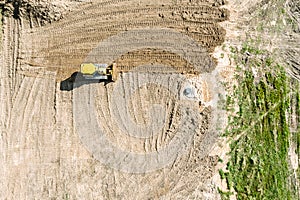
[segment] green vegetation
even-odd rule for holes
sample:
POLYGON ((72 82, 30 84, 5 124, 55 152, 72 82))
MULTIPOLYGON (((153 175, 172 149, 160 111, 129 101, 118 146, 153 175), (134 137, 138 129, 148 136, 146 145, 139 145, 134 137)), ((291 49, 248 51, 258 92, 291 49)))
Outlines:
MULTIPOLYGON (((295 98, 297 103, 296 106, 297 104, 296 111, 297 109, 296 116, 300 117, 300 84, 298 81, 296 89, 297 90, 296 93, 295 98)), ((297 147, 297 152, 296 152, 299 156, 300 154, 300 124, 299 122, 297 129, 298 127, 298 130, 296 134, 297 138, 296 136, 297 139, 296 141, 297 147)))
POLYGON ((256 16, 252 18, 250 23, 252 27, 256 27, 256 31, 261 32, 266 32, 276 34, 281 34, 286 31, 287 26, 288 27, 292 28, 296 26, 297 26, 297 24, 295 20, 291 19, 288 13, 286 12, 285 7, 286 1, 284 0, 271 0, 267 1, 262 1, 259 5, 255 10, 251 11, 253 16, 256 16))
MULTIPOLYGON (((295 113, 291 113, 298 117, 298 121, 295 123, 299 123, 298 124, 296 132, 293 133, 292 137, 292 141, 295 145, 296 143, 296 152, 295 152, 298 156, 298 160, 300 156, 300 122, 299 124, 300 116, 300 84, 298 81, 297 83, 292 85, 294 85, 294 94, 292 100, 293 100, 292 103, 294 103, 295 107, 295 113)), ((295 177, 298 181, 299 184, 300 178, 300 167, 298 167, 298 168, 296 171, 296 177, 295 177)))
MULTIPOLYGON (((228 137, 232 138, 230 155, 230 159, 227 165, 227 171, 220 171, 221 178, 226 180, 229 192, 220 191, 223 199, 228 199, 233 191, 236 193, 237 199, 295 199, 295 192, 289 183, 291 174, 288 161, 288 152, 290 135, 289 124, 290 97, 290 80, 282 66, 277 64, 268 56, 266 52, 253 47, 247 44, 243 44, 242 50, 231 48, 231 52, 235 55, 233 57, 239 66, 235 77, 238 83, 234 87, 232 94, 227 96, 226 103, 226 109, 233 114, 229 118, 228 126, 224 135, 228 137)), ((299 152, 299 133, 298 135, 298 150, 299 152)), ((299 106, 299 92, 297 97, 299 106)))
POLYGON ((63 198, 65 200, 69 200, 70 199, 70 195, 67 193, 66 193, 63 198))

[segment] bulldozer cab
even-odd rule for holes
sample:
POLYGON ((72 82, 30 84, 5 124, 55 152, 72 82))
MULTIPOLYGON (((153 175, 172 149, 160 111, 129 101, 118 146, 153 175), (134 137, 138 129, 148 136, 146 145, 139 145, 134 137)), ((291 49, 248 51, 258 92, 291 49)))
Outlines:
POLYGON ((82 63, 80 67, 80 71, 85 79, 100 80, 108 80, 115 81, 116 77, 117 77, 115 73, 116 73, 116 68, 115 63, 111 65, 105 64, 87 63, 82 63))

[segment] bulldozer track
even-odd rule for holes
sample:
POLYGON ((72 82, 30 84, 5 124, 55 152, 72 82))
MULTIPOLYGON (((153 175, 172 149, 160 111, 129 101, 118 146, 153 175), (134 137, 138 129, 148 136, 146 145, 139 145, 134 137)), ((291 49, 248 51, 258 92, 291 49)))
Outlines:
MULTIPOLYGON (((41 29, 32 30, 32 29, 27 30, 27 32, 32 33, 38 31, 48 31, 52 32, 62 28, 67 29, 71 28, 75 29, 76 25, 81 25, 87 21, 88 21, 90 25, 91 20, 93 20, 98 23, 100 23, 95 19, 102 19, 106 16, 113 16, 118 17, 118 15, 124 15, 125 13, 127 20, 132 15, 147 12, 148 15, 154 13, 151 15, 158 15, 159 12, 163 13, 168 12, 178 12, 182 11, 187 12, 206 13, 204 14, 210 15, 210 19, 206 17, 200 18, 194 21, 201 22, 199 21, 206 22, 210 21, 214 22, 218 22, 226 20, 226 17, 221 15, 227 10, 218 8, 213 8, 206 6, 184 6, 180 7, 176 6, 170 6, 172 7, 166 6, 162 7, 154 6, 155 7, 144 8, 140 8, 130 9, 130 8, 112 11, 107 11, 99 12, 99 9, 96 9, 94 13, 90 15, 82 17, 82 13, 79 14, 80 17, 75 16, 69 18, 73 20, 63 20, 63 21, 48 27, 47 26, 41 29)), ((112 23, 112 20, 107 19, 100 22, 112 23)), ((136 18, 136 16, 133 17, 136 18)))
MULTIPOLYGON (((32 52, 32 56, 30 57, 37 57, 35 58, 42 57, 46 58, 49 57, 54 57, 61 56, 72 57, 80 55, 85 56, 83 55, 87 55, 89 49, 75 47, 79 44, 85 47, 90 46, 94 46, 92 45, 102 40, 101 39, 96 33, 95 36, 92 34, 87 37, 83 35, 83 38, 72 38, 73 40, 72 41, 68 40, 67 42, 61 42, 53 46, 51 43, 55 44, 55 40, 51 40, 50 44, 49 41, 47 46, 41 49, 47 49, 47 50, 51 55, 52 56, 47 56, 47 52, 46 55, 42 52, 43 50, 38 51, 39 48, 41 48, 38 44, 40 43, 39 41, 35 41, 32 45, 33 47, 38 46, 40 47, 36 47, 35 52, 32 52), (54 50, 58 52, 56 56, 55 53, 51 53, 51 50, 54 50), (74 46, 72 47, 74 48, 70 48, 70 45, 74 46), (67 54, 72 54, 70 55, 65 55, 67 54)), ((206 35, 196 32, 192 32, 194 33, 185 33, 203 44, 206 44, 203 46, 211 46, 211 48, 210 49, 219 44, 222 42, 222 38, 220 41, 221 36, 216 33, 217 34, 210 34, 211 35, 205 34, 206 35), (215 42, 219 40, 218 44, 215 42), (214 43, 216 44, 212 46, 213 42, 214 43)), ((219 33, 223 33, 222 29, 216 28, 214 29, 209 29, 213 31, 212 32, 212 33, 216 30, 217 31, 219 31, 219 33)), ((143 25, 150 25, 150 23, 145 23, 139 24, 142 28, 143 25)), ((156 25, 161 22, 151 22, 151 25, 156 25)), ((136 24, 135 27, 137 26, 136 24)))
MULTIPOLYGON (((151 26, 149 27, 157 26, 166 27, 170 26, 185 27, 189 26, 192 27, 197 27, 199 26, 205 28, 216 26, 215 22, 209 20, 205 18, 202 19, 204 20, 192 21, 185 20, 159 19, 150 19, 152 20, 147 19, 141 20, 135 19, 134 21, 130 20, 125 20, 121 22, 107 22, 101 23, 94 21, 96 22, 90 22, 90 27, 87 27, 80 31, 89 33, 96 32, 100 31, 105 33, 106 32, 108 33, 112 31, 119 31, 132 28, 143 27, 151 26)), ((67 29, 67 28, 63 29, 59 28, 52 31, 48 31, 55 41, 56 37, 54 36, 64 34, 68 37, 74 36, 75 30, 74 28, 67 29)), ((47 36, 41 33, 36 32, 38 33, 28 33, 26 34, 34 35, 37 37, 41 36, 42 38, 47 36)), ((82 28, 82 23, 81 26, 82 28)))
MULTIPOLYGON (((44 63, 51 63, 50 68, 53 67, 62 68, 62 66, 66 67, 77 66, 84 60, 87 55, 92 56, 98 56, 97 52, 91 53, 89 48, 76 48, 74 45, 73 48, 69 48, 67 45, 72 43, 68 42, 52 47, 48 46, 47 52, 40 51, 34 52, 28 57, 21 57, 26 62, 34 62, 36 67, 45 64, 36 62, 37 60, 41 60, 48 61, 44 63)), ((106 47, 102 47, 101 50, 106 56, 114 57, 118 53, 115 50, 121 49, 127 46, 147 46, 147 43, 140 44, 140 42, 134 43, 130 42, 129 44, 125 39, 124 43, 118 43, 118 45, 110 45, 106 47)), ((101 39, 94 37, 92 34, 90 37, 84 38, 75 42, 76 44, 80 44, 85 47, 96 43, 101 39)), ((166 55, 162 52, 151 55, 152 62, 156 60, 171 60, 178 59, 178 57, 171 55, 166 55)), ((201 35, 197 37, 203 38, 206 43, 202 42, 203 46, 210 46, 209 42, 216 42, 213 40, 218 40, 222 42, 218 36, 218 35, 205 36, 201 35)), ((130 53, 132 54, 120 56, 126 59, 135 60, 133 59, 145 60, 149 55, 137 55, 130 53)), ((131 37, 142 37, 140 38, 148 37, 149 34, 143 30, 138 30, 131 33, 131 37)), ((149 45, 153 47, 168 46, 168 41, 150 41, 149 45)), ((187 69, 181 68, 176 71, 180 73, 195 74, 200 72, 192 69, 187 69)), ((184 42, 180 41, 174 45, 174 49, 181 49, 185 51, 191 47, 184 47, 184 42)), ((171 44, 173 43, 174 33, 170 34, 167 30, 161 29, 160 32, 161 32, 170 39, 171 44)), ((131 66, 120 70, 123 71, 129 71, 133 68, 131 66)), ((193 60, 202 53, 200 50, 197 56, 195 54, 193 60)), ((188 35, 192 35, 198 34, 197 32, 193 32, 188 35)), ((153 69, 149 69, 150 73, 153 69)), ((191 37, 195 39, 195 36, 191 37)))
MULTIPOLYGON (((4 169, 0 171, 0 176, 4 175, 0 185, 1 192, 0 199, 60 199, 65 197, 71 199, 90 199, 96 197, 102 199, 130 199, 132 193, 136 199, 145 199, 190 197, 190 191, 199 191, 199 182, 204 186, 213 173, 215 162, 207 155, 215 141, 216 133, 210 130, 212 109, 205 107, 215 89, 210 82, 203 88, 204 76, 214 70, 215 64, 206 62, 212 59, 211 54, 216 46, 222 43, 226 31, 218 24, 228 18, 228 12, 219 6, 224 0, 89 0, 84 2, 69 0, 64 1, 58 0, 49 1, 23 0, 37 5, 28 17, 25 11, 19 18, 3 16, 3 57, 0 69, 0 109, 1 149, 5 151, 0 156, 4 169), (93 151, 89 152, 80 138, 86 134, 79 135, 74 107, 84 108, 88 100, 90 107, 95 105, 95 119, 111 142, 129 152, 154 153, 168 146, 180 131, 181 124, 187 124, 183 131, 189 136, 193 136, 193 143, 189 152, 181 155, 175 153, 176 160, 161 170, 140 174, 131 174, 113 170, 97 161, 93 151), (62 84, 74 79, 81 63, 89 59, 99 61, 112 57, 117 65, 118 77, 117 81, 110 83, 89 83, 70 88, 62 84), (183 95, 184 89, 194 86, 199 83, 199 98, 190 102, 183 95), (97 48, 102 42, 136 29, 141 30, 126 38, 119 37, 117 44, 113 42, 97 52, 97 48), (145 139, 130 136, 147 127, 152 136, 145 139), (155 38, 150 45, 151 34, 142 32, 149 29, 161 30, 155 38), (62 18, 57 20, 47 15, 52 12, 62 14, 62 18), (187 116, 200 115, 199 120, 185 120, 187 116), (162 116, 166 116, 162 123, 155 123, 162 116), (176 34, 183 36, 181 40, 176 39, 176 34), (173 93, 181 98, 174 98, 169 93, 173 93), (185 112, 181 112, 182 105, 186 106, 185 112), (152 108, 159 112, 150 112, 152 108), (171 51, 174 46, 178 51, 171 51), (170 30, 177 33, 169 34, 170 30), (187 190, 182 189, 183 184, 187 190), (102 51, 105 55, 99 55, 102 51)), ((90 111, 84 109, 77 116, 81 120, 91 119, 90 111)), ((82 125, 96 131, 94 127, 82 125)))
MULTIPOLYGON (((29 57, 24 58, 24 60, 31 58, 32 59, 38 59, 40 58, 46 60, 51 60, 51 58, 55 59, 60 58, 64 58, 69 59, 74 58, 79 58, 86 57, 87 55, 87 54, 83 52, 83 53, 78 52, 76 53, 62 55, 61 53, 53 54, 45 56, 43 55, 39 56, 29 57)), ((170 56, 158 56, 155 58, 160 58, 171 59, 175 57, 170 56)), ((146 58, 140 55, 136 56, 131 55, 133 56, 130 57, 135 58, 146 58)), ((89 54, 89 56, 96 56, 99 54, 89 54)), ((116 54, 114 54, 108 53, 107 56, 112 56, 116 54)), ((36 66, 45 65, 45 64, 40 63, 40 65, 38 64, 36 64, 36 66)), ((109 51, 109 49, 106 50, 109 51)))
MULTIPOLYGON (((156 16, 158 12, 173 12, 177 11, 178 12, 182 11, 189 12, 204 12, 207 14, 211 15, 212 18, 216 20, 214 21, 217 22, 220 20, 223 21, 220 17, 222 13, 222 10, 224 13, 224 10, 214 9, 216 10, 209 9, 209 7, 153 7, 151 8, 142 8, 130 9, 125 9, 109 12, 97 13, 97 12, 82 18, 75 18, 75 20, 64 22, 48 29, 45 30, 50 31, 60 26, 63 27, 68 28, 66 27, 70 26, 74 27, 76 24, 91 20, 92 19, 103 18, 106 16, 113 16, 126 15, 127 20, 129 16, 134 14, 145 13, 154 13, 156 16)), ((200 21, 206 20, 208 18, 200 18, 200 21)))
POLYGON ((4 47, 8 48, 4 50, 4 56, 8 59, 5 59, 5 63, 7 71, 7 75, 10 79, 9 84, 11 95, 13 97, 19 86, 22 79, 18 73, 17 72, 17 71, 20 66, 19 60, 18 57, 19 57, 20 45, 19 41, 20 35, 20 25, 18 20, 12 19, 6 19, 6 25, 5 30, 6 28, 4 39, 4 47), (5 42, 10 42, 11 43, 7 43, 5 42))
MULTIPOLYGON (((132 0, 111 0, 113 1, 96 2, 91 5, 88 3, 84 4, 86 5, 79 6, 81 7, 76 9, 80 9, 80 11, 75 11, 72 13, 67 16, 69 17, 73 17, 82 14, 82 10, 99 10, 99 8, 104 8, 110 6, 111 9, 111 5, 120 5, 120 3, 133 2, 135 2, 132 0)), ((184 3, 184 2, 177 3, 173 1, 167 1, 165 0, 163 4, 163 5, 167 6, 168 5, 177 5, 175 6, 181 5, 181 6, 185 4, 187 5, 188 4, 196 6, 210 6, 210 7, 216 3, 213 1, 210 2, 206 0, 200 1, 196 2, 198 3, 188 2, 184 3)), ((136 1, 138 3, 143 3, 140 1, 136 1)), ((150 0, 149 2, 151 2, 150 0)))
MULTIPOLYGON (((82 52, 84 55, 87 50, 83 49, 71 49, 66 45, 71 45, 73 42, 83 44, 89 45, 87 44, 93 44, 99 41, 101 41, 101 38, 96 37, 92 36, 89 36, 84 38, 78 39, 72 42, 63 43, 56 46, 50 47, 46 49, 51 52, 51 50, 58 50, 63 53, 66 54, 78 55, 79 52, 82 52)), ((207 43, 208 45, 213 42, 216 41, 216 37, 218 39, 219 35, 204 35, 196 33, 195 33, 188 34, 188 35, 200 42, 207 43)), ((61 55, 61 53, 58 53, 58 55, 61 55)))
MULTIPOLYGON (((42 55, 46 54, 42 52, 47 49, 48 52, 53 53, 50 51, 55 51, 59 54, 77 54, 80 52, 86 53, 86 51, 91 50, 91 48, 87 49, 86 46, 91 46, 96 43, 96 44, 103 39, 104 38, 102 38, 96 34, 95 35, 91 35, 80 38, 73 38, 73 41, 63 42, 59 43, 55 45, 49 45, 48 48, 43 47, 40 51, 32 52, 33 53, 33 57, 39 56, 35 54, 37 53, 42 55), (81 44, 79 45, 84 47, 78 48, 79 44, 81 44), (74 47, 72 48, 69 47, 74 47)), ((219 35, 217 34, 206 35, 197 33, 190 33, 186 34, 188 35, 197 41, 200 42, 204 43, 205 42, 210 45, 219 39, 219 35)), ((218 45, 218 44, 219 43, 215 44, 218 45)))
MULTIPOLYGON (((197 70, 192 66, 188 66, 187 62, 186 65, 182 66, 173 66, 172 69, 156 66, 139 67, 139 63, 138 61, 136 65, 118 65, 117 68, 117 72, 120 73, 132 72, 141 73, 161 73, 165 74, 178 73, 190 74, 193 75, 200 74, 201 72, 197 70)), ((56 70, 60 68, 62 69, 66 69, 65 67, 61 67, 57 66, 58 67, 53 67, 43 66, 33 67, 32 65, 27 67, 21 68, 23 69, 19 73, 28 77, 45 77, 46 70, 56 70)), ((175 56, 167 56, 163 58, 160 57, 160 59, 169 59, 171 58, 175 59, 179 59, 175 56)), ((80 68, 75 66, 75 67, 69 69, 76 71, 80 68)), ((132 59, 137 57, 132 56, 134 57, 128 57, 126 58, 132 59)), ((181 62, 186 62, 186 61, 182 59, 181 62)), ((54 78, 54 75, 50 76, 54 78)))
MULTIPOLYGON (((126 9, 117 7, 109 10, 110 11, 98 9, 96 4, 91 11, 90 9, 88 16, 82 15, 82 12, 75 15, 70 14, 70 20, 60 22, 55 25, 43 28, 46 31, 50 31, 58 28, 65 27, 65 28, 69 26, 75 27, 76 24, 81 23, 85 21, 89 21, 92 19, 103 19, 105 16, 116 17, 120 15, 126 15, 127 19, 130 15, 144 13, 156 15, 160 12, 166 13, 167 12, 180 12, 180 11, 196 13, 204 13, 210 15, 214 19, 224 18, 220 16, 227 10, 219 8, 214 8, 207 6, 187 6, 189 5, 181 6, 151 6, 144 8, 136 8, 132 9, 128 8, 126 9)), ((106 21, 105 19, 101 21, 106 21)))
MULTIPOLYGON (((89 11, 89 15, 82 15, 82 11, 76 11, 68 14, 66 19, 52 25, 38 28, 23 30, 24 39, 30 35, 39 39, 33 40, 31 44, 33 50, 30 56, 20 56, 25 60, 30 61, 31 59, 38 60, 45 60, 53 66, 61 68, 60 65, 69 66, 76 65, 87 56, 93 46, 107 37, 128 29, 143 27, 167 27, 179 30, 197 41, 204 46, 210 51, 214 50, 214 46, 221 44, 223 42, 222 37, 224 30, 215 23, 226 20, 226 10, 218 7, 211 7, 210 3, 198 5, 193 5, 183 4, 182 6, 172 5, 172 2, 166 2, 164 6, 160 5, 149 5, 145 7, 138 7, 134 4, 130 7, 124 8, 119 4, 129 2, 128 0, 120 0, 118 1, 108 1, 95 3, 91 5, 86 4, 76 9, 89 11), (193 13, 206 14, 210 16, 209 18, 200 16, 196 19, 171 19, 174 14, 187 13, 193 13), (130 20, 119 22, 109 18, 105 20, 106 16, 113 17, 119 17, 124 15, 130 20), (135 17, 141 13, 146 13, 148 17, 152 16, 152 20, 141 20, 135 17), (170 13, 166 18, 158 18, 158 13, 170 13), (89 23, 89 27, 83 29, 81 28, 79 32, 75 29, 89 23), (114 4, 119 5, 107 10, 106 8, 114 4), (41 46, 40 43, 45 43, 45 46, 41 46), (44 35, 45 31, 50 34, 44 35), (57 37, 63 35, 64 37, 57 37), (88 46, 91 48, 86 48, 88 46)), ((174 59, 174 56, 162 57, 152 55, 152 59, 174 59)), ((127 55, 127 59, 143 59, 146 58, 140 55, 137 56, 127 55)), ((119 48, 117 46, 113 47, 109 47, 106 51, 107 52, 114 48, 119 48)), ((141 32, 137 36, 143 37, 141 32)), ((181 68, 179 71, 188 71, 181 68)), ((132 69, 128 67, 124 71, 132 69)))
MULTIPOLYGON (((196 26, 201 31, 196 31, 187 34, 208 47, 215 42, 215 38, 218 39, 218 35, 224 34, 222 29, 216 22, 223 21, 227 18, 221 14, 226 10, 218 8, 212 8, 206 5, 204 6, 184 6, 180 7, 172 6, 165 6, 161 7, 157 6, 153 6, 148 8, 136 8, 132 10, 121 9, 117 8, 117 10, 100 12, 92 13, 96 16, 93 19, 91 16, 78 18, 70 18, 73 20, 59 22, 51 26, 35 30, 29 29, 29 31, 24 30, 24 35, 25 39, 29 35, 40 39, 32 41, 32 45, 37 52, 40 49, 48 51, 55 50, 61 53, 69 53, 70 45, 74 48, 73 45, 80 44, 86 46, 93 46, 94 43, 100 41, 109 36, 128 29, 143 27, 165 27, 174 28, 186 32, 187 27, 191 29, 196 26), (111 16, 126 14, 126 19, 132 14, 144 12, 152 13, 163 12, 181 12, 179 11, 192 12, 204 12, 210 14, 210 18, 205 17, 194 20, 163 19, 139 20, 135 16, 130 20, 120 22, 108 19, 100 23, 95 19, 100 18, 106 15, 111 16), (80 31, 76 30, 76 24, 80 26, 80 31), (85 24, 89 24, 88 28, 81 28, 85 24), (41 42, 46 42, 46 46, 40 46, 41 42), (43 34, 46 31, 50 33, 47 35, 43 34), (64 38, 59 37, 64 34, 64 38), (85 19, 89 21, 85 23, 85 19)), ((99 6, 106 5, 105 1, 104 4, 100 3, 99 6)), ((216 43, 210 50, 220 43, 216 43)), ((114 1, 108 1, 110 5, 114 1)))
MULTIPOLYGON (((78 31, 76 33, 84 32, 90 34, 94 32, 100 32, 107 33, 120 31, 125 29, 126 28, 133 28, 145 25, 158 26, 167 27, 171 25, 180 27, 184 28, 189 27, 195 27, 207 29, 208 28, 212 28, 212 27, 218 30, 219 30, 223 29, 218 25, 216 23, 207 21, 203 22, 199 21, 178 20, 166 19, 151 19, 141 20, 135 19, 134 21, 130 20, 124 20, 121 22, 105 22, 100 24, 97 22, 90 22, 91 26, 78 31)), ((73 37, 75 32, 74 29, 57 29, 50 32, 49 32, 55 41, 57 35, 61 35, 63 33, 68 39, 71 35, 73 37)), ((46 37, 46 35, 39 32, 24 32, 24 34, 28 34, 40 38, 46 37)))
POLYGON ((194 75, 202 73, 192 67, 188 68, 186 66, 180 67, 174 66, 174 70, 171 70, 167 68, 165 68, 154 66, 143 67, 133 66, 118 66, 118 67, 117 71, 123 73, 127 72, 146 73, 157 73, 168 74, 177 73, 190 74, 194 74, 194 75))

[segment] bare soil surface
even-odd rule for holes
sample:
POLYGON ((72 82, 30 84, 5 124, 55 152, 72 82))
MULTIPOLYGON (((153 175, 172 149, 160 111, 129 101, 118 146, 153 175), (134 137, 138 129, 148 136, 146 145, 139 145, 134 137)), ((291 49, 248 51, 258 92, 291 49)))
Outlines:
MULTIPOLYGON (((166 0, 162 2, 154 0, 70 1, 24 1, 18 4, 7 1, 4 5, 2 52, 0 74, 0 126, 1 130, 0 145, 0 159, 3 169, 0 173, 0 199, 187 199, 219 199, 216 186, 210 181, 217 171, 218 156, 211 154, 218 137, 217 107, 218 95, 223 92, 218 82, 224 66, 216 67, 218 62, 211 55, 215 49, 225 41, 225 29, 219 24, 229 18, 229 11, 222 7, 225 3, 221 0, 166 0), (118 64, 120 73, 117 81, 109 84, 99 83, 80 85, 69 91, 61 90, 60 82, 68 78, 79 69, 80 62, 98 60, 106 55, 109 59, 117 55, 116 59, 112 60, 118 64), (175 41, 175 47, 181 50, 175 51, 171 48, 174 38, 170 36, 169 41, 157 40, 160 47, 166 42, 165 49, 157 48, 153 45, 142 44, 137 42, 140 49, 130 48, 136 44, 126 42, 107 49, 96 49, 100 44, 116 35, 136 29, 172 29, 196 42, 192 46, 186 46, 188 39, 175 41), (161 160, 171 161, 161 166, 156 163, 144 162, 146 173, 131 163, 129 169, 134 169, 136 173, 121 167, 127 163, 126 159, 120 161, 119 165, 103 161, 104 144, 97 140, 100 133, 105 136, 108 142, 122 150, 127 150, 128 155, 159 153, 161 160), (162 150, 174 141, 180 133, 188 137, 183 145, 176 146, 170 154, 164 154, 162 150), (191 100, 183 94, 187 81, 195 93, 191 100), (194 50, 197 45, 201 46, 199 56, 194 56, 189 51, 194 50), (97 126, 88 126, 85 122, 94 121, 97 126), (189 147, 180 152, 181 146, 189 147), (86 136, 82 131, 88 130, 86 136)), ((137 41, 147 40, 148 35, 138 34, 137 41)), ((222 79, 227 77, 225 68, 222 79)))

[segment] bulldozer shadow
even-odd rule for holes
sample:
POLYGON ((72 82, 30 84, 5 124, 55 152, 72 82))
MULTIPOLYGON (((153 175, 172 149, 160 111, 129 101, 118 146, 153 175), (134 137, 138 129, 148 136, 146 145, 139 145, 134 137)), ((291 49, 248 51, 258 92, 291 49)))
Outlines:
POLYGON ((80 87, 84 85, 98 83, 102 83, 103 81, 104 85, 105 85, 111 82, 110 80, 104 80, 100 79, 100 80, 89 79, 85 79, 85 78, 81 76, 80 72, 74 72, 70 77, 60 82, 60 90, 63 91, 71 91, 76 88, 80 87))

